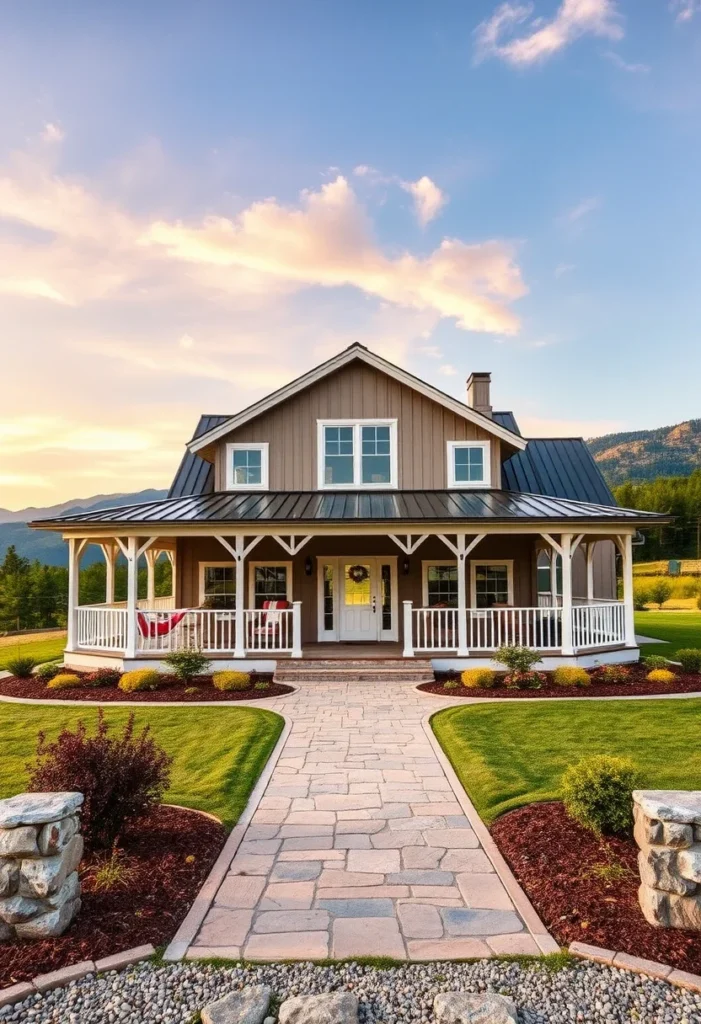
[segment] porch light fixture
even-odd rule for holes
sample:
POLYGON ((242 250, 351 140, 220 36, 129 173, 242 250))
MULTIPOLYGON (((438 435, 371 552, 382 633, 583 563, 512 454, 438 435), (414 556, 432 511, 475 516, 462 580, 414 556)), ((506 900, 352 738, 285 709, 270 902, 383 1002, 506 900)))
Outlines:
POLYGON ((305 573, 307 576, 311 576, 313 571, 313 562, 311 557, 307 556, 305 559, 304 568, 305 573))
POLYGON ((402 571, 404 575, 408 575, 410 571, 410 561, 408 557, 405 557, 402 562, 402 571))

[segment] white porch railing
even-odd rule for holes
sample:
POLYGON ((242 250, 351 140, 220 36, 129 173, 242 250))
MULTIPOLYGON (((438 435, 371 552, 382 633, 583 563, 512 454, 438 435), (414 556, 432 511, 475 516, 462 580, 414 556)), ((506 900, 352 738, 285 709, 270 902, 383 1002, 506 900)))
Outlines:
MULTIPOLYGON (((547 652, 561 649, 563 608, 544 605, 539 607, 517 608, 466 609, 466 643, 470 652, 492 652, 502 646, 526 646, 547 652)), ((404 650, 407 655, 414 652, 455 652, 458 648, 458 608, 414 608, 406 601, 404 650)), ((609 646, 617 646, 625 643, 625 614, 623 602, 596 601, 572 607, 571 612, 573 647, 577 651, 609 646)))
POLYGON ((114 650, 121 651, 126 646, 127 634, 127 613, 126 608, 103 606, 80 606, 76 611, 77 642, 79 646, 107 650, 114 650))

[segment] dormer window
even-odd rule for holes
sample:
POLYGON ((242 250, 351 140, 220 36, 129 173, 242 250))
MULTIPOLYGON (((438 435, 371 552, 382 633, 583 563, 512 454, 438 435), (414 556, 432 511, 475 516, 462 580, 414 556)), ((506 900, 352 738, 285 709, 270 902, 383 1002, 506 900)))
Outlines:
POLYGON ((318 422, 318 485, 320 489, 339 488, 394 488, 398 487, 397 474, 397 420, 324 420, 318 422))
POLYGON ((452 488, 475 488, 491 486, 490 441, 449 441, 447 445, 447 467, 448 485, 452 488))
POLYGON ((228 490, 267 490, 269 485, 268 480, 268 443, 245 442, 227 444, 227 466, 226 477, 228 490))

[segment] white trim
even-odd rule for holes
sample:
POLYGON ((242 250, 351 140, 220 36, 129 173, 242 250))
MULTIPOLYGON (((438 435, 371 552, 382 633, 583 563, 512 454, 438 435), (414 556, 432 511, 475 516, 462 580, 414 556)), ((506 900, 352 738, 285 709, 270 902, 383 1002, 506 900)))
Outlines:
POLYGON ((471 608, 476 610, 476 578, 475 569, 479 566, 507 566, 507 585, 508 593, 507 602, 510 606, 514 604, 514 573, 513 569, 514 563, 514 559, 502 559, 494 557, 489 559, 474 559, 470 560, 470 586, 471 608))
POLYGON ((226 567, 231 568, 234 572, 234 584, 236 581, 236 564, 234 560, 218 561, 212 560, 198 561, 198 603, 201 608, 206 598, 204 591, 204 581, 205 569, 208 567, 226 567))
POLYGON ((249 491, 269 489, 269 442, 238 442, 226 444, 226 490, 234 490, 249 491), (261 483, 256 485, 250 484, 236 484, 233 478, 233 452, 239 450, 261 450, 261 483))
POLYGON ((317 489, 322 490, 384 490, 398 488, 398 435, 396 418, 349 418, 343 419, 332 418, 328 419, 317 419, 317 489), (381 483, 362 483, 362 451, 361 428, 365 426, 388 426, 390 430, 390 481, 381 483), (353 483, 327 484, 325 478, 325 427, 353 427, 353 483))
POLYGON ((448 409, 458 416, 475 424, 519 450, 525 450, 528 441, 488 417, 412 375, 356 343, 320 365, 201 435, 188 443, 188 449, 193 452, 198 451, 296 394, 356 359, 360 360, 448 409))
POLYGON ((470 489, 491 488, 491 442, 469 440, 461 441, 451 440, 446 442, 447 446, 447 479, 449 488, 470 489), (455 480, 455 451, 459 448, 481 448, 483 452, 483 460, 484 476, 483 480, 468 482, 455 480))
POLYGON ((429 607, 428 600, 428 587, 427 570, 429 566, 452 566, 457 567, 457 559, 440 559, 435 558, 422 560, 421 564, 422 580, 422 606, 425 608, 429 607))
POLYGON ((287 575, 287 595, 286 599, 291 605, 293 600, 293 561, 282 560, 261 560, 248 562, 249 571, 248 578, 248 607, 252 609, 255 608, 255 568, 268 566, 285 567, 287 575))

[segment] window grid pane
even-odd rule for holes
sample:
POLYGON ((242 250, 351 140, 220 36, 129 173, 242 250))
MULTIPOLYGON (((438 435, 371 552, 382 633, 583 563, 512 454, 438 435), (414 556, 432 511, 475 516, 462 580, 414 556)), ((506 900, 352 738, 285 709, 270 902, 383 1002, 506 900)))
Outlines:
POLYGON ((236 449, 233 453, 233 468, 234 484, 239 485, 262 485, 262 454, 261 449, 236 449))
POLYGON ((496 604, 508 604, 509 599, 508 578, 508 566, 495 564, 478 566, 475 571, 475 584, 476 604, 477 608, 489 608, 496 604))
POLYGON ((456 447, 453 454, 454 460, 454 477, 456 482, 466 483, 483 482, 485 478, 484 467, 484 448, 475 446, 467 446, 463 447, 456 447))
POLYGON ((287 601, 287 566, 256 566, 254 570, 254 606, 257 610, 263 607, 264 602, 276 600, 287 601))
POLYGON ((392 629, 392 611, 391 588, 391 566, 384 563, 381 567, 381 597, 382 631, 388 631, 392 629))
POLYGON ((324 484, 354 484, 354 461, 353 426, 325 426, 324 431, 324 484))
POLYGON ((458 607, 458 590, 457 565, 428 565, 427 570, 427 594, 429 607, 443 606, 448 607, 458 607))
POLYGON ((325 631, 333 631, 334 627, 334 569, 332 565, 323 565, 323 618, 325 631))
POLYGON ((221 609, 235 609, 235 570, 233 566, 204 566, 203 595, 204 603, 208 608, 221 609))
POLYGON ((362 483, 390 483, 391 477, 390 444, 390 426, 362 426, 361 431, 362 471, 362 483))

